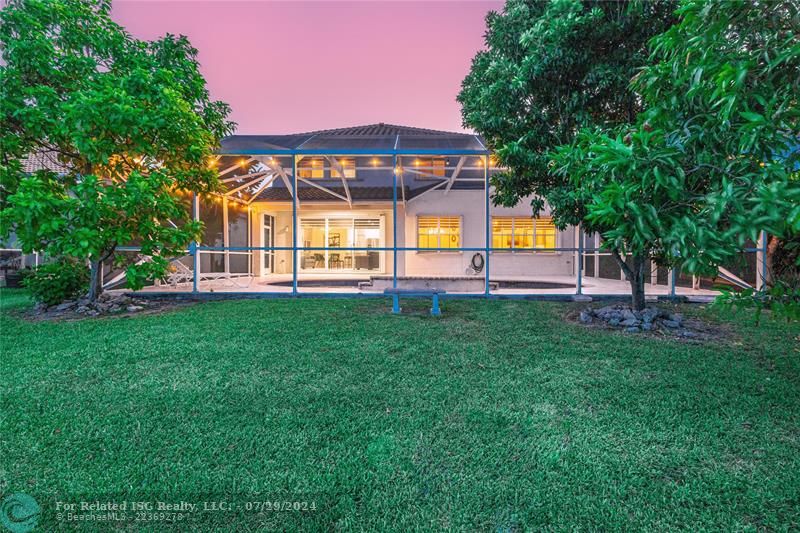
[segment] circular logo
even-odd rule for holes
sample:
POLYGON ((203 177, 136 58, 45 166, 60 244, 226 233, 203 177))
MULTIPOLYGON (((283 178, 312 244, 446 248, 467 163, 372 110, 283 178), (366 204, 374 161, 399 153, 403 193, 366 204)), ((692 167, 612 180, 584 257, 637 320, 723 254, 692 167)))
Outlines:
POLYGON ((40 513, 40 508, 35 499, 28 495, 23 493, 16 493, 6 496, 0 503, 0 523, 13 533, 26 533, 34 529, 38 521, 40 513))

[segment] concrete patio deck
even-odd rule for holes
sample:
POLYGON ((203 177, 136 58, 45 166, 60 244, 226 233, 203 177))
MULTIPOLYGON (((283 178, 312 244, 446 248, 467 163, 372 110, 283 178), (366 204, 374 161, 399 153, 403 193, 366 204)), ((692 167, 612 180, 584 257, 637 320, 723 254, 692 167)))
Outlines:
MULTIPOLYGON (((532 276, 508 278, 502 277, 492 277, 490 281, 501 286, 490 291, 490 295, 503 296, 520 296, 531 295, 554 296, 572 296, 576 293, 574 276, 552 276, 532 276), (528 284, 560 284, 566 286, 554 288, 522 287, 503 287, 502 285, 509 282, 528 284)), ((274 274, 268 276, 236 278, 201 282, 198 287, 198 293, 225 293, 256 294, 261 293, 292 294, 292 274, 274 274)), ((298 292, 320 294, 355 294, 375 295, 383 292, 358 288, 358 282, 370 280, 369 275, 357 274, 299 274, 298 279, 298 292)), ((627 281, 588 277, 584 277, 582 283, 582 294, 589 296, 626 296, 631 292, 627 281)), ((192 283, 183 283, 175 287, 163 284, 142 289, 141 293, 192 294, 192 283)), ((677 296, 692 297, 700 299, 710 299, 717 295, 717 291, 677 286, 675 290, 677 296)), ((645 290, 649 297, 670 296, 670 286, 646 284, 645 290)), ((466 292, 448 291, 448 295, 481 295, 483 291, 466 292)))

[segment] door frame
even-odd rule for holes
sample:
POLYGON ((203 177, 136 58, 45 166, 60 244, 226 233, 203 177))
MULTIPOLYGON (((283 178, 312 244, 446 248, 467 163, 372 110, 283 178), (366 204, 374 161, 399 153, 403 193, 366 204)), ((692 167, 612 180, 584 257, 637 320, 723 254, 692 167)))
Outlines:
MULTIPOLYGON (((262 247, 270 246, 275 247, 275 224, 276 216, 262 211, 260 218, 260 235, 262 247), (265 231, 268 227, 270 231, 270 243, 268 246, 264 239, 265 231), (270 220, 270 224, 266 223, 268 216, 270 220)), ((261 250, 260 259, 260 270, 261 276, 265 276, 274 273, 275 268, 275 250, 261 250), (267 268, 266 261, 267 256, 271 257, 270 266, 267 268)))

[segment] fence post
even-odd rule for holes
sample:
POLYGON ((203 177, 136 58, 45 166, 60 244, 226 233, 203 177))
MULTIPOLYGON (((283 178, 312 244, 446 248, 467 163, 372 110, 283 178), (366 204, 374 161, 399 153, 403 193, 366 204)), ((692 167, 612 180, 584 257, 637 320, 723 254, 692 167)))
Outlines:
POLYGON ((393 192, 393 214, 392 212, 393 220, 393 265, 392 284, 393 288, 397 288, 397 228, 397 154, 395 153, 392 160, 393 192))
POLYGON ((488 299, 490 295, 490 262, 491 242, 490 227, 491 223, 490 208, 490 193, 489 172, 490 158, 487 154, 485 157, 484 172, 485 198, 485 257, 485 295, 488 299))
POLYGON ((581 225, 576 226, 576 232, 578 244, 576 265, 577 269, 576 292, 578 296, 582 295, 582 276, 583 264, 584 242, 584 236, 581 225))
POLYGON ((763 290, 767 284, 767 251, 768 241, 766 231, 760 231, 756 254, 757 262, 756 290, 763 290))
MULTIPOLYGON (((190 253, 193 258, 193 284, 192 293, 198 293, 198 274, 200 267, 200 262, 199 253, 197 247, 197 241, 192 241, 190 244, 190 253)), ((199 221, 199 200, 196 193, 193 193, 192 200, 192 204, 193 218, 195 221, 199 221)))
POLYGON ((295 154, 292 154, 292 229, 292 267, 293 271, 292 278, 292 295, 298 295, 298 268, 297 231, 297 198, 298 194, 297 179, 297 168, 296 163, 297 159, 295 154))

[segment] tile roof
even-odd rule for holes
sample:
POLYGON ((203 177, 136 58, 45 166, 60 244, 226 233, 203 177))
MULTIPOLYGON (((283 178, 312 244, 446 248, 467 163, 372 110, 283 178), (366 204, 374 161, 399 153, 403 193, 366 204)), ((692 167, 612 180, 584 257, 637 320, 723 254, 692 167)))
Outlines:
POLYGON ((22 170, 28 175, 40 170, 49 170, 58 174, 66 174, 70 169, 58 160, 56 152, 43 151, 30 154, 21 160, 22 170))
POLYGON ((380 136, 411 135, 422 135, 445 136, 458 135, 471 136, 471 134, 413 127, 383 123, 377 123, 375 124, 361 125, 348 127, 314 131, 300 134, 297 135, 315 135, 338 136, 380 136))
MULTIPOLYGON (((351 197, 353 201, 371 201, 384 200, 391 201, 393 197, 393 188, 390 186, 378 186, 374 187, 350 187, 351 197)), ((329 201, 342 202, 342 200, 320 189, 309 187, 299 187, 299 198, 301 202, 306 201, 329 201)), ((291 201, 291 196, 289 192, 286 188, 276 188, 267 188, 258 195, 257 200, 264 201, 291 201)), ((332 186, 326 188, 339 195, 346 196, 346 194, 343 187, 339 187, 332 186)), ((398 197, 401 193, 398 189, 398 197)), ((406 190, 408 194, 408 186, 406 190)))
POLYGON ((268 154, 272 151, 288 151, 295 150, 318 151, 330 150, 333 154, 338 150, 356 149, 361 150, 373 149, 381 153, 390 152, 395 149, 410 150, 418 149, 427 150, 466 150, 484 154, 485 148, 479 137, 473 134, 458 132, 452 132, 383 123, 372 124, 283 135, 233 135, 222 140, 220 154, 260 153, 268 154))

